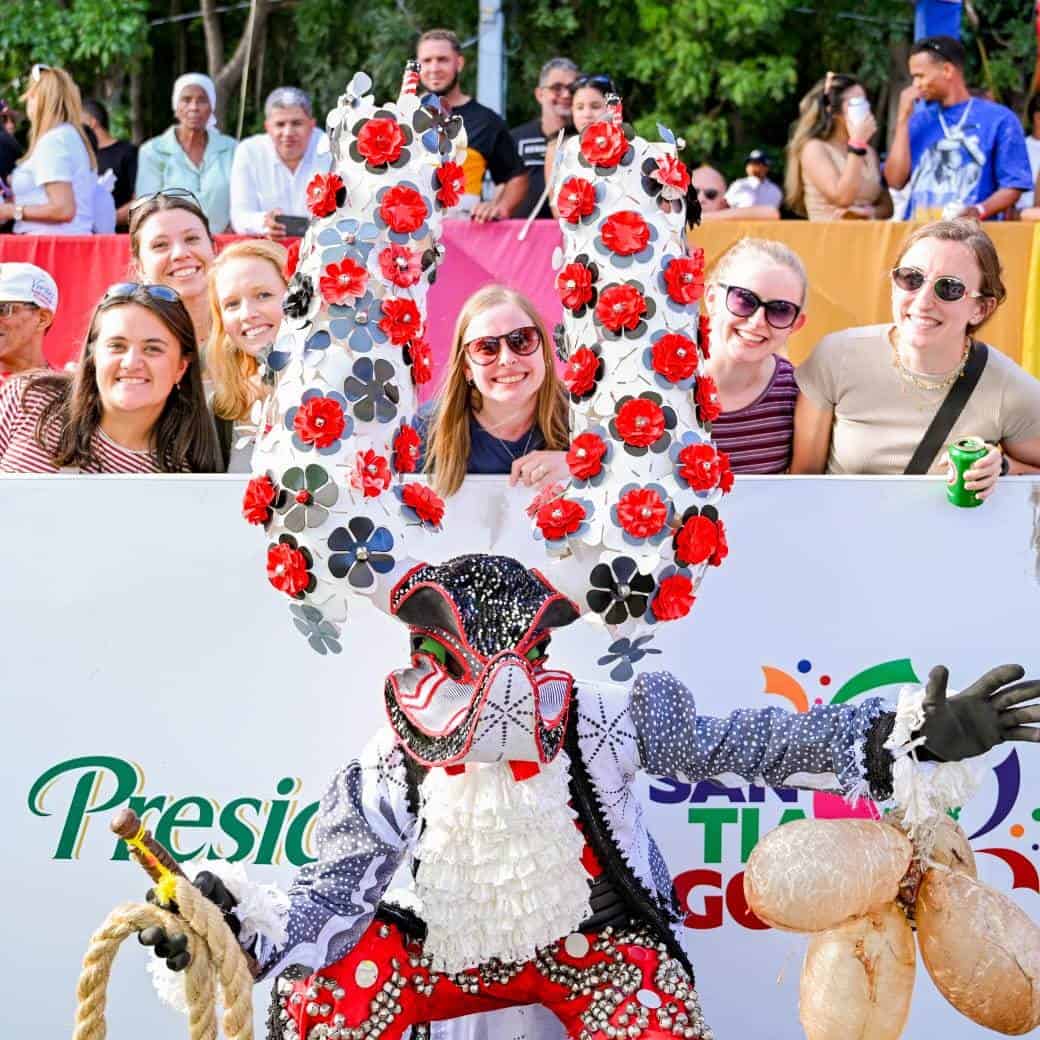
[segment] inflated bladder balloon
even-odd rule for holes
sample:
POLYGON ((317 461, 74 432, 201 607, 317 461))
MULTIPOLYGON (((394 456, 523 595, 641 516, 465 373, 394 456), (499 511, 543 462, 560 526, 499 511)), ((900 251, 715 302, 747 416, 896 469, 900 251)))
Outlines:
POLYGON ((915 915, 919 945, 926 968, 939 991, 959 1011, 982 1026, 1009 1035, 1022 1035, 1040 1025, 1040 929, 1010 898, 961 872, 936 867, 926 872, 917 897, 915 915))
MULTIPOLYGON (((928 863, 942 865, 975 878, 977 874, 975 858, 967 835, 956 821, 948 815, 944 814, 935 821, 926 858, 928 863)), ((902 811, 896 810, 885 817, 886 821, 902 827, 902 811)))
POLYGON ((819 932, 892 902, 912 857, 912 844, 900 830, 881 821, 854 819, 794 821, 772 830, 756 845, 745 867, 744 888, 748 905, 761 920, 778 929, 803 932, 819 932))
POLYGON ((801 976, 799 1002, 800 1018, 808 1040, 897 1040, 906 1025, 913 990, 916 956, 912 932, 904 914, 892 903, 883 908, 811 937, 801 976))

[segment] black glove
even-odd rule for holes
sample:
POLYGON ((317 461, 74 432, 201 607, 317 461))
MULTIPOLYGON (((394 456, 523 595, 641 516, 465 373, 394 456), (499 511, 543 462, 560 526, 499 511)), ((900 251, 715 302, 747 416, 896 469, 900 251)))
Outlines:
POLYGON ((1005 665, 992 669, 961 693, 947 699, 948 669, 943 666, 934 667, 929 675, 922 706, 925 717, 924 725, 914 736, 924 736, 925 742, 918 757, 942 761, 956 761, 981 754, 998 744, 1010 740, 1040 742, 1040 728, 1026 724, 1040 722, 1040 704, 1022 704, 1040 697, 1040 681, 1017 682, 1024 676, 1024 669, 1017 665, 1005 665))
MULTIPOLYGON (((176 972, 184 970, 190 964, 191 956, 188 948, 188 936, 182 932, 168 933, 162 926, 153 926, 140 930, 138 937, 140 944, 154 948, 155 955, 165 960, 169 969, 176 972)), ((202 871, 194 878, 193 885, 222 911, 225 921, 235 936, 239 935, 242 923, 232 912, 238 901, 228 890, 220 878, 208 871, 202 871)), ((156 902, 154 890, 149 890, 146 896, 147 902, 156 902)), ((176 903, 165 908, 177 914, 176 903)))

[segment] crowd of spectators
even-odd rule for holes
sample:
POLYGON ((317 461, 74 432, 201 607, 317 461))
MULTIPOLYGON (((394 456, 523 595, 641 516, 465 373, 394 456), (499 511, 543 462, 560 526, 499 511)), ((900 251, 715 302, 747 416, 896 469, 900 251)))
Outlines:
MULTIPOLYGON (((0 472, 241 472, 248 469, 258 404, 268 392, 257 358, 277 334, 286 285, 284 240, 306 226, 306 185, 330 165, 328 144, 303 90, 281 86, 266 99, 264 132, 238 143, 215 128, 215 85, 200 73, 180 76, 171 95, 174 124, 139 148, 111 136, 105 106, 86 101, 64 70, 36 65, 22 99, 30 130, 24 156, 11 132, 23 114, 0 101, 0 169, 8 189, 0 214, 16 233, 75 234, 118 223, 129 228, 132 282, 111 287, 96 307, 78 361, 69 372, 48 372, 43 348, 60 293, 50 274, 28 263, 0 263, 0 472), (214 235, 227 230, 256 237, 218 250, 214 235)), ((1005 297, 998 255, 980 220, 1040 214, 1028 193, 1040 165, 1040 112, 1033 102, 1029 142, 1011 111, 966 90, 960 44, 943 36, 914 44, 891 151, 884 164, 870 142, 878 129, 863 86, 852 76, 828 73, 804 97, 788 148, 785 188, 774 181, 771 158, 760 148, 747 153, 744 176, 731 184, 708 162, 690 171, 703 220, 775 219, 788 209, 814 220, 943 217, 911 233, 891 274, 892 322, 826 336, 797 371, 786 357, 786 340, 805 324, 809 288, 804 264, 788 247, 765 239, 742 239, 713 264, 702 304, 712 328, 709 367, 723 409, 712 433, 737 473, 897 473, 906 471, 928 417, 969 364, 989 358, 952 435, 979 435, 994 447, 969 473, 968 485, 988 496, 1002 473, 1040 473, 1040 383, 976 335, 1005 297)), ((540 486, 566 477, 566 401, 543 320, 529 300, 502 285, 472 295, 460 312, 441 390, 421 416, 423 464, 441 493, 454 493, 468 471, 509 473, 513 481, 540 486)), ((418 39, 420 84, 462 118, 467 134, 465 213, 478 224, 511 216, 552 218, 549 193, 558 141, 602 118, 618 90, 605 73, 583 73, 566 57, 545 62, 534 88, 537 117, 510 131, 500 116, 460 91, 465 58, 455 34, 435 29, 418 39)), ((938 452, 923 468, 938 472, 944 463, 938 452)))

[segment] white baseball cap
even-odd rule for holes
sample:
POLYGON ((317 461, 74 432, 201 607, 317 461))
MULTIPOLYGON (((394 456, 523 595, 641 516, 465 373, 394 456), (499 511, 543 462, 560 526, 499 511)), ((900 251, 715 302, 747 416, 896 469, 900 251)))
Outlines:
POLYGON ((0 302, 18 302, 31 303, 56 314, 59 296, 57 285, 50 274, 38 266, 22 262, 0 262, 0 302))

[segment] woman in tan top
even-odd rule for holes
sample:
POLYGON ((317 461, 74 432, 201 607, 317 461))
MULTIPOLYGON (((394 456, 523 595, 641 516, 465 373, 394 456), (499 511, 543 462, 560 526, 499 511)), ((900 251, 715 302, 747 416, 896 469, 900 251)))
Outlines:
MULTIPOLYGON (((801 394, 796 410, 792 473, 902 474, 940 406, 967 364, 976 333, 1006 297, 996 248, 977 222, 940 220, 917 229, 907 239, 892 272, 892 324, 849 329, 826 336, 796 373, 801 394)), ((946 443, 977 435, 994 447, 968 470, 965 486, 985 498, 992 492, 1002 471, 1017 474, 1040 473, 1040 382, 991 346, 984 369, 946 443)), ((938 452, 928 472, 945 472, 945 451, 938 452)))
POLYGON ((876 123, 863 87, 853 77, 829 72, 801 101, 799 118, 787 147, 786 197, 789 207, 815 221, 846 219, 887 219, 893 213, 891 200, 882 182, 878 156, 868 142, 876 131, 876 123))

